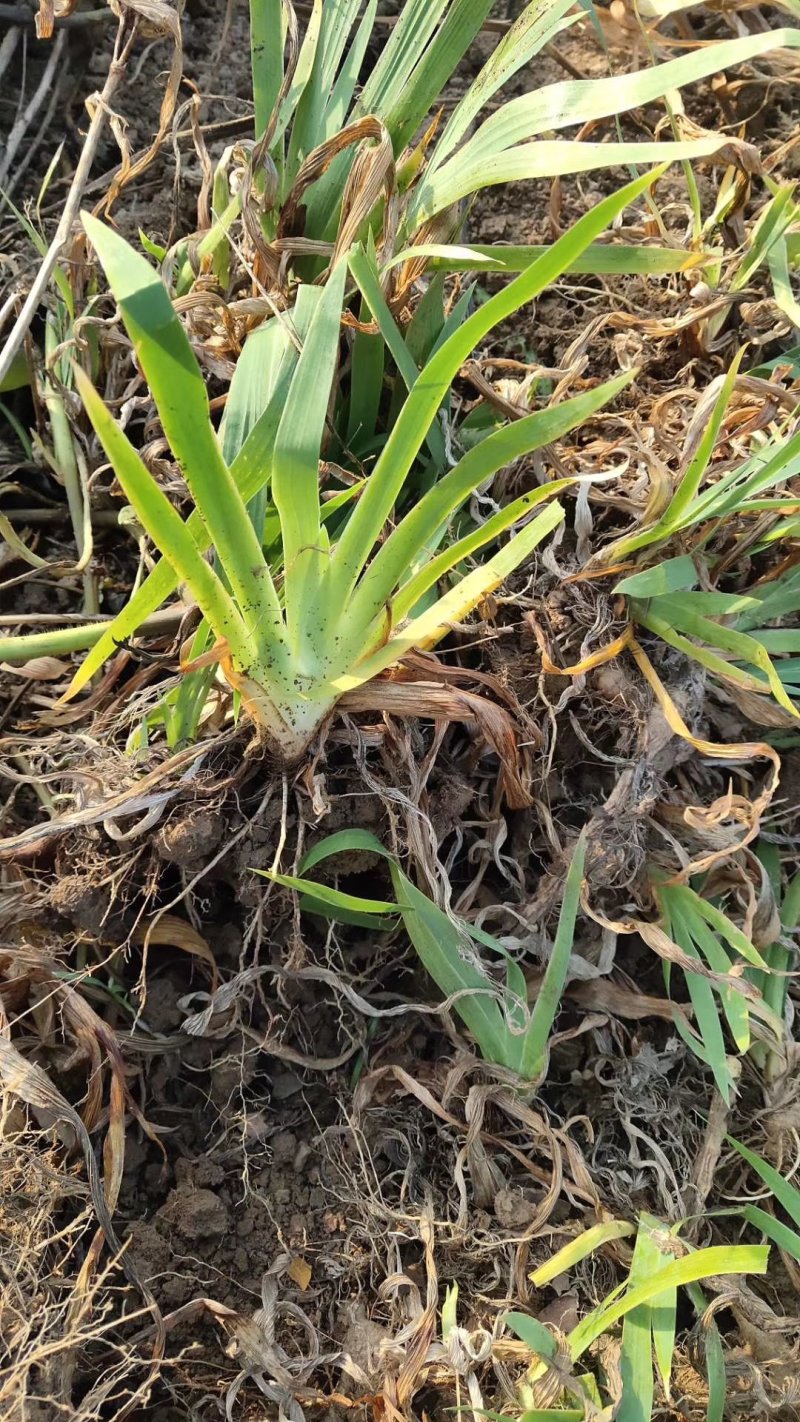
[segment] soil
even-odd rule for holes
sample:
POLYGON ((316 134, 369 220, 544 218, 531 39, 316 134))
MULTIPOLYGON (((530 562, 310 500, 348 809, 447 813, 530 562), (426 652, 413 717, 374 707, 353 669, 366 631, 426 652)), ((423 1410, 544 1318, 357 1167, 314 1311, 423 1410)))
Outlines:
MULTIPOLYGON (((247 1373, 232 1414, 243 1419, 282 1417, 285 1398, 262 1393, 241 1330, 277 1288, 275 1338, 309 1418, 386 1419, 437 1415, 456 1404, 451 1374, 430 1367, 416 1395, 401 1392, 427 1299, 440 1308, 448 1285, 458 1284, 459 1322, 476 1337, 520 1306, 565 1333, 619 1282, 630 1251, 618 1244, 538 1290, 529 1275, 582 1224, 643 1211, 669 1221, 692 1216, 684 1235, 698 1244, 718 1238, 702 1209, 735 1198, 742 1179, 727 1156, 711 1188, 700 1168, 717 1106, 710 1076, 673 1030, 662 963, 641 939, 602 928, 642 908, 645 860, 659 857, 673 821, 652 808, 712 804, 730 787, 754 796, 765 773, 701 760, 673 736, 631 663, 621 660, 573 680, 544 673, 532 617, 557 641, 562 665, 580 661, 590 629, 618 630, 615 603, 592 582, 567 582, 584 538, 610 539, 646 496, 646 479, 580 520, 573 505, 564 541, 524 570, 475 624, 447 641, 442 660, 485 677, 535 735, 530 805, 510 809, 501 796, 500 764, 473 729, 359 716, 333 728, 313 767, 283 781, 244 729, 215 735, 150 832, 138 833, 139 809, 48 834, 52 792, 81 809, 127 787, 167 751, 127 756, 122 715, 101 754, 93 722, 60 716, 44 683, 9 676, 2 725, 9 786, 2 816, 5 836, 44 825, 43 839, 8 865, 0 996, 18 1047, 79 1106, 112 1071, 112 1056, 94 1059, 64 1016, 63 984, 75 981, 122 1047, 126 1088, 124 1158, 114 1216, 130 1262, 171 1324, 157 1385, 128 1416, 158 1422, 219 1417, 238 1375, 247 1373), (271 866, 281 843, 287 873, 311 844, 336 830, 359 825, 403 849, 430 833, 458 909, 525 950, 535 980, 555 927, 565 865, 555 850, 589 823, 588 893, 597 917, 583 920, 545 1084, 527 1101, 477 1058, 450 1015, 432 1012, 436 993, 399 932, 328 928, 255 873, 271 866)), ((609 309, 659 324, 659 330, 606 323, 587 340, 587 373, 594 381, 639 364, 637 382, 561 455, 584 471, 627 459, 632 429, 645 462, 670 466, 699 394, 725 365, 725 348, 702 353, 678 322, 697 301, 686 278, 564 278, 481 354, 557 371, 578 334, 609 309)), ((0 1169, 13 1201, 24 1196, 20 1162, 50 1182, 52 1235, 37 1242, 57 1281, 75 1278, 94 1234, 79 1157, 41 1109, 4 1120, 0 1169)), ((184 64, 179 103, 203 95, 202 122, 227 126, 249 112, 247 8, 189 0, 183 20, 184 64)), ((113 26, 71 29, 52 119, 14 197, 31 201, 57 153, 41 211, 51 225, 75 165, 86 95, 105 78, 113 26)), ((469 215, 470 240, 519 244, 549 241, 618 182, 615 174, 486 191, 469 215)), ((120 1394, 147 1376, 149 1314, 127 1321, 119 1269, 97 1292, 110 1344, 78 1338, 69 1361, 75 1418, 120 1416, 113 1388, 95 1403, 92 1389, 118 1366, 120 1394)), ((168 143, 113 208, 120 231, 166 243, 196 227, 201 166, 186 143, 178 166, 168 143)), ((768 1325, 745 1330, 746 1302, 718 1291, 716 1317, 739 1388, 735 1416, 762 1416, 758 1380, 776 1416, 791 1393, 782 1348, 763 1358, 768 1325)), ((68 1330, 54 1284, 23 1279, 7 1330, 11 1363, 26 1357, 30 1397, 10 1402, 9 1422, 45 1422, 53 1380, 23 1337, 18 1319, 26 1309, 52 1344, 68 1330)), ((135 154, 155 133, 171 43, 140 43, 115 103, 135 154)), ((728 739, 734 712, 687 660, 652 653, 692 731, 728 739)), ((662 1397, 653 1416, 701 1419, 708 1395, 687 1307, 671 1403, 662 1397)), ((21 615, 74 609, 74 587, 29 580, 7 586, 3 611, 21 615)), ((780 85, 747 130, 766 156, 797 126, 796 106, 780 85)), ((390 898, 391 882, 377 855, 339 860, 337 886, 351 893, 390 898)), ((48 471, 4 434, 8 475, 53 505, 59 493, 48 471)), ((130 567, 112 532, 98 547, 107 611, 123 600, 130 567)), ((513 1408, 521 1361, 514 1354, 482 1375, 487 1408, 513 1408)), ((603 72, 606 61, 588 26, 559 40, 558 51, 582 75, 603 72)), ((744 1136, 763 1099, 748 1066, 725 1129, 744 1136)), ((780 834, 795 832, 800 754, 784 755, 780 834)), ((773 1142, 797 1127, 793 1086, 786 1080, 768 1101, 773 1142)), ((705 85, 688 95, 688 116, 710 128, 733 117, 705 85)), ((760 1302, 767 1309, 797 1322, 795 1280, 778 1272, 760 1302)), ((36 257, 9 222, 0 249, 13 279, 35 268, 36 257)), ((122 648, 115 671, 146 699, 155 671, 122 648)), ((120 156, 108 129, 88 193, 98 201, 120 156)), ((685 191, 675 179, 675 204, 663 203, 676 245, 686 239, 685 191)), ((757 333, 759 360, 789 345, 777 321, 757 333)), ((534 459, 516 469, 504 497, 536 485, 542 470, 534 459)), ((549 55, 522 82, 532 87, 564 76, 549 55)), ((31 85, 47 60, 26 29, 31 85)), ((3 1218, 11 1248, 33 1209, 3 1218)), ((110 1094, 94 1115, 95 1146, 109 1125, 110 1094)), ((757 108, 747 87, 737 91, 735 120, 757 108)), ((207 138, 212 163, 230 140, 230 127, 207 138)), ((40 547, 54 557, 61 533, 45 528, 40 547)), ((27 391, 11 400, 24 422, 31 409, 27 391)), ((707 207, 719 174, 702 173, 707 207)), ((479 64, 483 40, 464 67, 464 78, 479 64)), ((98 507, 117 507, 98 484, 98 507)))

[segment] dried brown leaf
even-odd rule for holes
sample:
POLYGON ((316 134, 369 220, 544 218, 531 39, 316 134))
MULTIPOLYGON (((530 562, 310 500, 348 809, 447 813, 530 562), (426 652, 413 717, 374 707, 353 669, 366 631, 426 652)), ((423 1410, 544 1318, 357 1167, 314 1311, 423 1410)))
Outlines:
POLYGON ((677 1012, 689 1020, 686 1010, 680 1005, 666 999, 649 996, 607 979, 600 978, 592 981, 573 985, 567 991, 567 996, 588 1010, 597 1010, 626 1019, 639 1020, 649 1017, 655 1017, 672 1023, 677 1012))
POLYGON ((509 808, 520 809, 531 805, 530 777, 526 754, 520 745, 514 722, 508 711, 495 703, 463 688, 441 686, 421 681, 401 681, 388 678, 378 678, 342 696, 339 704, 340 710, 359 711, 379 711, 391 715, 420 717, 448 721, 457 721, 474 724, 499 757, 501 764, 501 783, 509 808))
POLYGON ((65 675, 70 669, 69 664, 51 656, 40 656, 18 665, 6 663, 0 663, 0 672, 34 681, 43 681, 56 680, 65 675))
POLYGON ((111 795, 99 805, 89 805, 48 822, 34 825, 19 833, 0 840, 0 861, 36 854, 52 839, 78 827, 102 823, 105 819, 149 811, 156 803, 165 804, 180 792, 187 776, 193 774, 196 763, 208 753, 211 742, 207 741, 181 750, 153 769, 134 785, 111 795), (177 782, 165 788, 163 783, 177 772, 180 776, 177 782))
POLYGON ((760 794, 753 802, 730 792, 707 808, 690 807, 681 812, 684 821, 701 830, 732 816, 746 826, 746 834, 736 842, 703 855, 684 868, 675 877, 675 882, 686 882, 693 876, 709 869, 738 849, 744 848, 758 835, 762 817, 772 800, 780 782, 781 760, 775 748, 763 742, 724 744, 712 743, 693 735, 640 644, 633 638, 630 648, 638 667, 646 679, 671 730, 701 754, 718 760, 748 762, 754 759, 768 759, 772 764, 772 773, 760 794))
MULTIPOLYGON (((117 1255, 129 1281, 139 1292, 153 1315, 156 1333, 150 1379, 154 1376, 158 1361, 163 1355, 165 1339, 162 1315, 149 1287, 139 1276, 127 1252, 123 1250, 115 1230, 102 1186, 90 1137, 79 1114, 54 1086, 42 1069, 22 1056, 9 1040, 0 1036, 0 1082, 9 1093, 33 1108, 50 1114, 70 1127, 83 1152, 92 1202, 107 1243, 117 1255)), ((127 1407, 119 1416, 126 1415, 127 1407)))
POLYGON ((207 942, 191 924, 175 915, 162 913, 158 915, 148 927, 142 926, 137 932, 136 941, 144 946, 145 951, 152 945, 169 946, 199 958, 209 966, 212 985, 212 992, 216 990, 218 983, 218 973, 214 956, 207 942))
POLYGON ((299 1256, 294 1256, 288 1266, 287 1271, 288 1275, 298 1286, 302 1291, 306 1291, 311 1280, 312 1274, 312 1268, 305 1259, 299 1256))
POLYGON ((173 46, 170 68, 160 108, 158 130, 146 152, 131 162, 126 143, 122 148, 122 161, 119 169, 112 179, 100 207, 107 214, 123 188, 148 167, 158 152, 167 133, 175 111, 177 96, 183 72, 183 50, 180 11, 163 0, 109 0, 110 9, 121 19, 131 12, 135 14, 140 31, 150 39, 170 38, 173 46))

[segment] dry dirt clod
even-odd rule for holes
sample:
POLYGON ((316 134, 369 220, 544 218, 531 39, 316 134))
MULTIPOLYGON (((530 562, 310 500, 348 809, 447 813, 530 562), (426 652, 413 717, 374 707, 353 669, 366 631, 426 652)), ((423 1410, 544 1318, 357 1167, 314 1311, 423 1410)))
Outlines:
POLYGON ((189 1242, 223 1236, 230 1227, 230 1217, 226 1206, 211 1189, 178 1189, 171 1192, 166 1204, 161 1207, 156 1218, 164 1223, 189 1242))
POLYGON ((524 1230, 536 1217, 538 1213, 538 1207, 526 1199, 521 1192, 508 1189, 501 1189, 494 1197, 493 1211, 498 1222, 504 1229, 519 1231, 524 1230))
POLYGON ((221 841, 226 828, 225 816, 222 810, 201 806, 173 817, 161 826, 154 840, 154 846, 158 854, 166 861, 187 869, 195 869, 214 853, 221 841))

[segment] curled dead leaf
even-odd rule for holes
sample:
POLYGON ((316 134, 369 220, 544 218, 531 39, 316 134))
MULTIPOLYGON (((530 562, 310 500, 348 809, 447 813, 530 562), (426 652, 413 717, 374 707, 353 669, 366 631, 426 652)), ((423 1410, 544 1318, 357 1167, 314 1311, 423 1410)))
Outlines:
POLYGON ((418 681, 399 681, 388 678, 378 678, 345 694, 339 702, 339 709, 349 711, 380 711, 390 715, 411 716, 474 724, 498 756, 501 764, 500 777, 504 795, 510 808, 521 809, 531 805, 530 780, 526 756, 519 742, 514 722, 509 712, 496 703, 463 688, 418 681))
POLYGON ((207 942, 191 924, 175 915, 169 914, 159 914, 148 927, 142 927, 138 932, 135 940, 146 949, 153 945, 172 947, 201 959, 209 968, 213 992, 218 985, 218 972, 214 956, 207 942))
POLYGON ((689 955, 674 942, 659 924, 636 921, 634 927, 646 944, 664 960, 679 966, 686 972, 701 976, 721 987, 732 989, 752 1003, 760 1003, 761 995, 757 988, 742 976, 740 971, 734 970, 728 974, 717 973, 705 966, 700 960, 689 955))
POLYGON ((752 903, 748 908, 743 928, 757 949, 762 952, 780 939, 783 932, 777 900, 767 869, 754 855, 748 852, 748 862, 754 875, 758 875, 758 884, 754 888, 752 903))
POLYGON ((634 633, 633 624, 628 624, 620 634, 604 647, 586 656, 572 666, 560 667, 551 660, 544 632, 539 626, 533 613, 529 612, 525 619, 533 632, 539 648, 544 672, 549 675, 576 677, 616 659, 631 643, 634 633))
MULTIPOLYGON (((102 202, 102 208, 107 214, 123 188, 148 167, 160 149, 173 117, 183 70, 183 51, 180 10, 162 0, 109 0, 110 9, 123 22, 132 11, 136 15, 138 33, 152 39, 169 38, 172 42, 172 54, 168 77, 163 93, 159 114, 158 129, 148 149, 131 161, 130 151, 126 143, 120 143, 122 161, 111 181, 102 202)), ((120 126, 111 125, 119 142, 122 136, 120 126)))
POLYGON ((676 111, 660 124, 656 130, 669 128, 670 136, 675 136, 685 141, 693 141, 711 139, 718 141, 718 147, 712 156, 715 162, 733 166, 749 176, 764 172, 760 155, 756 146, 730 134, 707 129, 695 123, 684 112, 676 111))
POLYGON ((56 680, 66 674, 70 669, 67 663, 57 658, 50 656, 41 656, 17 665, 6 663, 0 663, 0 671, 32 681, 43 681, 56 680))
POLYGON ((752 801, 730 792, 705 809, 695 807, 682 811, 683 821, 701 830, 732 817, 745 827, 745 836, 733 844, 729 843, 702 856, 683 868, 673 882, 687 882, 692 876, 709 869, 738 849, 744 848, 758 835, 762 818, 773 798, 780 782, 781 761, 777 751, 765 742, 755 742, 726 744, 709 742, 692 734, 641 645, 633 638, 629 645, 631 653, 651 689, 671 731, 689 743, 699 753, 717 760, 747 762, 757 759, 768 759, 772 764, 772 773, 760 794, 752 801))
POLYGON ((655 1017, 671 1023, 678 1013, 688 1020, 687 1010, 681 1005, 662 998, 643 994, 607 979, 600 978, 589 982, 576 983, 568 988, 566 996, 589 1010, 599 1010, 615 1016, 633 1020, 640 1020, 647 1017, 655 1017))
POLYGON ((347 148, 355 147, 357 152, 343 197, 339 231, 334 248, 333 261, 350 246, 372 211, 382 192, 389 198, 394 189, 395 172, 392 144, 388 132, 377 117, 365 116, 348 125, 310 152, 301 165, 292 188, 282 208, 278 238, 299 235, 302 216, 302 200, 307 188, 319 179, 338 155, 347 148))
POLYGON ((796 719, 783 707, 774 701, 770 695, 760 695, 729 680, 725 685, 725 693, 746 718, 755 725, 769 729, 787 730, 796 728, 796 719))

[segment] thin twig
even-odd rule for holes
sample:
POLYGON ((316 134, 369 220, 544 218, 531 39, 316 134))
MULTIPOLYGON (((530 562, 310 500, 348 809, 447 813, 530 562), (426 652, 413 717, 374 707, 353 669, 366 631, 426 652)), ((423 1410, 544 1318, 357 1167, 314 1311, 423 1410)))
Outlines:
POLYGON ((114 52, 102 92, 86 102, 91 106, 91 120, 81 154, 56 232, 8 338, 0 354, 0 385, 8 373, 33 319, 76 219, 85 187, 107 117, 108 106, 125 72, 125 64, 135 33, 124 14, 120 22, 115 42, 114 52))
MULTIPOLYGON (((4 515, 12 525, 17 524, 40 524, 59 523, 63 522, 63 506, 49 508, 25 508, 3 509, 4 515)), ((118 525, 118 512, 113 509, 92 509, 91 514, 92 525, 103 527, 114 527, 118 525)), ((60 613, 54 620, 59 623, 62 619, 60 613)))
POLYGON ((21 32, 19 28, 11 28, 4 37, 0 47, 0 78, 1 78, 9 64, 16 50, 17 44, 19 40, 21 32))
MULTIPOLYGON (((0 627, 45 626, 99 626, 104 629, 112 625, 113 619, 100 614, 70 613, 63 612, 56 614, 35 613, 31 614, 12 614, 0 615, 0 627)), ((162 609, 140 623, 135 632, 135 636, 161 636, 178 630, 187 613, 187 607, 182 602, 162 609)))
MULTIPOLYGON (((79 12, 72 15, 57 18, 56 22, 58 30, 66 28, 77 28, 100 24, 110 23, 114 18, 113 12, 107 8, 93 11, 79 12)), ((0 4, 0 21, 17 25, 24 25, 35 28, 35 17, 32 12, 17 5, 7 4, 0 4)))
POLYGON ((56 39, 37 87, 9 133, 0 167, 0 187, 4 184, 20 146, 32 121, 42 106, 58 68, 67 38, 65 34, 60 33, 56 39))
POLYGON ((9 176, 5 188, 6 197, 12 196, 30 165, 39 151, 45 136, 50 133, 54 113, 60 98, 61 85, 55 84, 53 88, 45 111, 38 128, 28 146, 25 153, 9 176))

